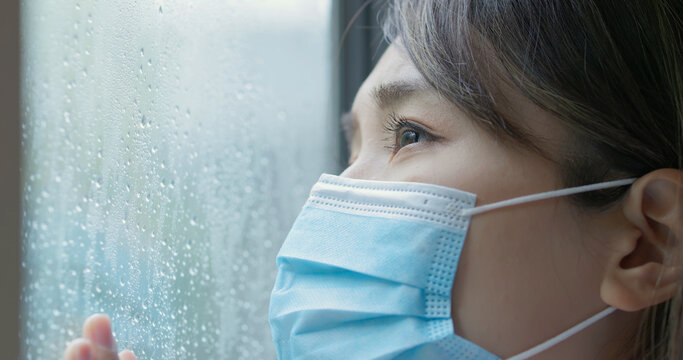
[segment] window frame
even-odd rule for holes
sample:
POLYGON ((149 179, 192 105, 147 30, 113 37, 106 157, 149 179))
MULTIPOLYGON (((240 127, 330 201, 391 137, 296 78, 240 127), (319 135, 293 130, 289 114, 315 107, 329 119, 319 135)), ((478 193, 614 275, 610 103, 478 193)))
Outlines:
MULTIPOLYGON (((384 38, 380 18, 383 7, 387 6, 386 2, 369 0, 346 0, 336 2, 339 22, 338 27, 339 41, 338 48, 339 104, 340 108, 339 115, 350 110, 356 93, 381 57, 388 45, 384 38)), ((343 158, 345 168, 349 153, 343 133, 340 129, 340 154, 343 158)))
POLYGON ((19 0, 5 0, 0 3, 0 53, 4 54, 0 58, 0 107, 3 113, 0 122, 0 284, 2 284, 2 294, 0 298, 0 347, 7 358, 17 359, 19 355, 19 308, 20 286, 20 235, 21 207, 20 166, 21 157, 20 138, 20 53, 19 0))

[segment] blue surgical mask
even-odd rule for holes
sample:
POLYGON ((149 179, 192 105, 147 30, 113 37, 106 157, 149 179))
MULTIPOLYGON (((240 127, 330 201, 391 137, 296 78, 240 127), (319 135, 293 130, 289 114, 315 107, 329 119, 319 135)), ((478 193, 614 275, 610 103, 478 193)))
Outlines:
MULTIPOLYGON (((621 180, 526 196, 475 208, 476 195, 455 189, 430 184, 358 180, 323 174, 311 190, 310 196, 296 220, 277 257, 278 274, 270 302, 269 317, 278 359, 499 359, 497 356, 454 333, 451 316, 451 291, 471 217, 480 213, 527 202, 630 184, 634 179, 621 180)), ((525 359, 545 350, 611 313, 614 309, 609 308, 562 333, 510 359, 518 360, 525 359)))

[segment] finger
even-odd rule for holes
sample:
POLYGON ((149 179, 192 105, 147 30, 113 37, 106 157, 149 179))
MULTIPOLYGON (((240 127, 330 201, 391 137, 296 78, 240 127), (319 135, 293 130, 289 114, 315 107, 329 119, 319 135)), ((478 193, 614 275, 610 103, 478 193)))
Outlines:
POLYGON ((119 358, 116 352, 116 344, 112 334, 111 323, 108 316, 103 314, 95 314, 86 319, 83 328, 83 337, 91 342, 91 350, 94 360, 115 360, 119 358))
POLYGON ((125 350, 120 353, 119 354, 119 360, 137 360, 137 359, 133 352, 129 350, 125 350))
POLYGON ((91 346, 92 356, 92 360, 120 360, 117 353, 114 351, 112 351, 103 347, 94 344, 92 345, 91 346))
POLYGON ((79 338, 71 342, 67 347, 64 353, 63 360, 91 360, 92 358, 91 345, 89 341, 83 338, 79 338))

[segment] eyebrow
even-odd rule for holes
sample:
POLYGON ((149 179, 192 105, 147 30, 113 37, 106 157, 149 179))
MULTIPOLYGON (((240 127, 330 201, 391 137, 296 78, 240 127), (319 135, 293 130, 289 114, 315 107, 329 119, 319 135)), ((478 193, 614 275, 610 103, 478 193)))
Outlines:
POLYGON ((410 96, 417 92, 426 90, 428 88, 427 84, 422 81, 416 80, 418 81, 399 81, 380 84, 371 91, 371 94, 376 103, 379 108, 385 109, 410 96))
MULTIPOLYGON (((396 103, 401 101, 417 92, 423 91, 429 88, 425 82, 420 80, 402 80, 400 81, 394 81, 381 84, 372 89, 370 93, 376 104, 380 108, 385 109, 396 103)), ((355 131, 357 127, 357 120, 351 111, 347 111, 341 115, 340 120, 341 126, 347 145, 351 145, 355 131)))

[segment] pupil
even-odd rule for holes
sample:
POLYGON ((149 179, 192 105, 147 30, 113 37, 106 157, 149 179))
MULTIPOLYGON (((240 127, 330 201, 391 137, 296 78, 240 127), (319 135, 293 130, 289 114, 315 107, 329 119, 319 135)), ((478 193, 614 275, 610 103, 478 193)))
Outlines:
POLYGON ((400 141, 400 145, 401 147, 414 143, 418 141, 419 136, 416 132, 412 131, 405 131, 401 136, 400 141))

